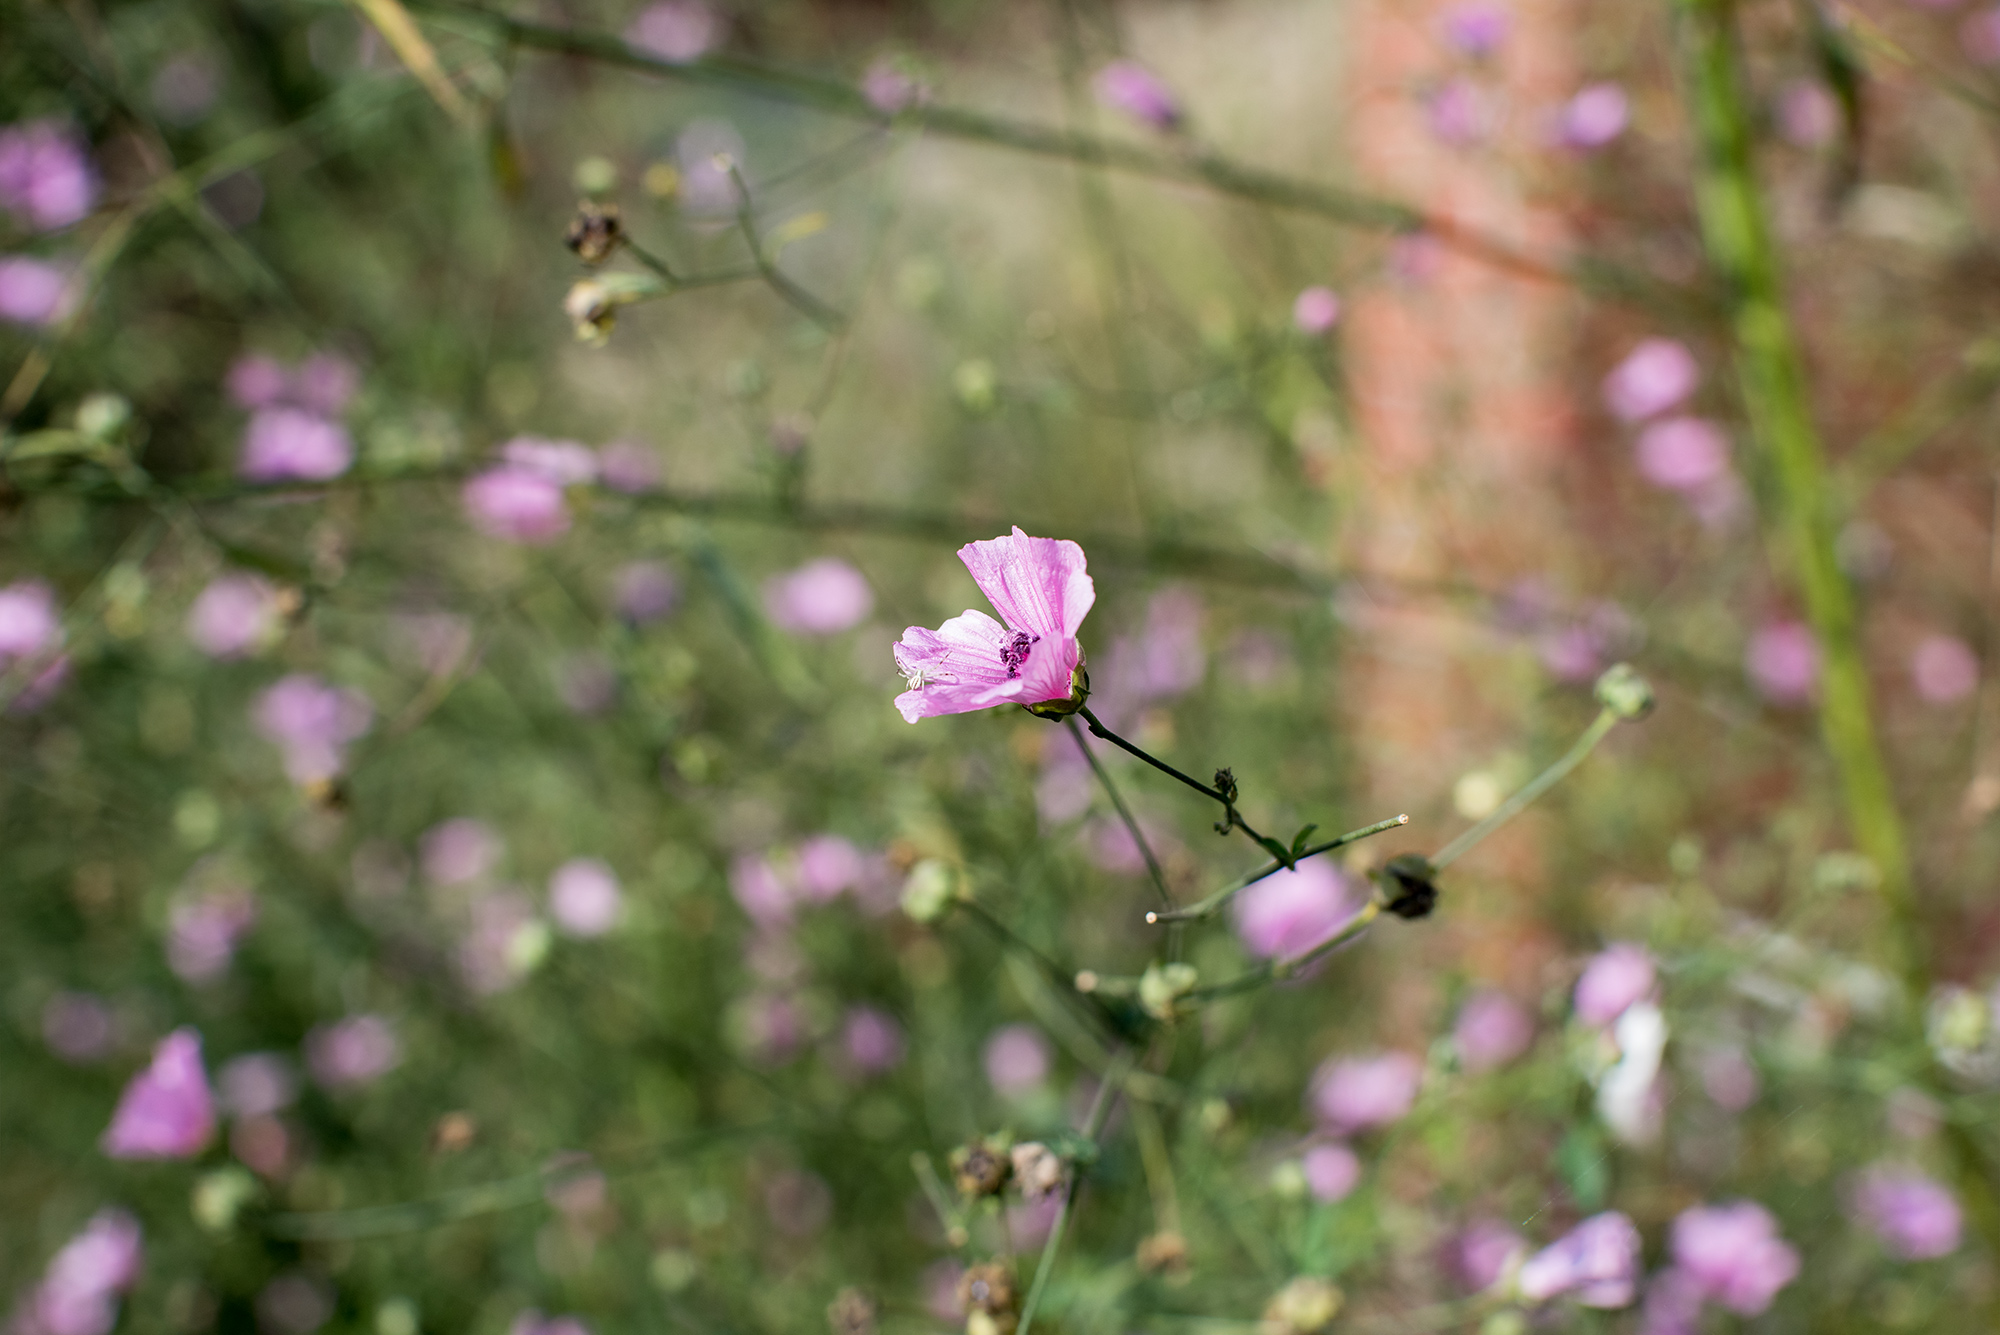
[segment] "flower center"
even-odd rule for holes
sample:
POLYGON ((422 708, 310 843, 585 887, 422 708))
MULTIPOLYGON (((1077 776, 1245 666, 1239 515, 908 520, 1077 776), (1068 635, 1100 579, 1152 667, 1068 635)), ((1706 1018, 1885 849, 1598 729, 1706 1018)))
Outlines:
POLYGON ((1032 644, 1038 641, 1039 637, 1016 631, 1001 649, 1000 654, 1003 664, 1007 667, 1009 679, 1017 679, 1020 675, 1020 666, 1028 657, 1032 644))

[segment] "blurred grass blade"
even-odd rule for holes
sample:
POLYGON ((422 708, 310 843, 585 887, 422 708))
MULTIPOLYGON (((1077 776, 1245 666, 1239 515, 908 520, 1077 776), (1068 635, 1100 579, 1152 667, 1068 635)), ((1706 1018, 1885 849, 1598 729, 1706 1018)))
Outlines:
POLYGON ((469 126, 474 123, 472 109, 444 71, 433 48, 399 0, 352 0, 355 5, 377 29, 409 70, 420 80, 440 107, 461 124, 469 126))

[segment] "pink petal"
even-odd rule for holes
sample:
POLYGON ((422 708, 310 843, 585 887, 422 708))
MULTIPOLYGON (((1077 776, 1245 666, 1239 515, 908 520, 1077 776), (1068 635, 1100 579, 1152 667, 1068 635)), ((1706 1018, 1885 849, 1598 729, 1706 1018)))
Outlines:
POLYGON ((1074 637, 1095 600, 1094 584, 1086 572, 1086 559, 1080 546, 1072 541, 1029 537, 1016 525, 1011 536, 967 544, 958 553, 981 589, 1011 629, 1051 638, 1074 637))

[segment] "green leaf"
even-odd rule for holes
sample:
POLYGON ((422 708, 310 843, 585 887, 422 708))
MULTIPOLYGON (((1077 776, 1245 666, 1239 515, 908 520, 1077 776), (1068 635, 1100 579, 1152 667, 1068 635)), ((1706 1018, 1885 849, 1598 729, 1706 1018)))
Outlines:
POLYGON ((1294 861, 1300 856, 1313 832, 1320 827, 1316 824, 1307 824, 1296 833, 1292 842, 1290 852, 1294 861))

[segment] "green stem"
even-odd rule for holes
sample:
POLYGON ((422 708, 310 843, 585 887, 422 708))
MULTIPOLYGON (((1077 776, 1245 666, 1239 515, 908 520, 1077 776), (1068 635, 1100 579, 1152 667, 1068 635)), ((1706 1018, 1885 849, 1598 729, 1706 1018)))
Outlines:
POLYGON ((1619 714, 1605 707, 1566 753, 1481 821, 1458 836, 1430 859, 1433 869, 1441 871, 1514 817, 1573 770, 1619 722, 1619 714))
POLYGON ((1072 716, 1066 720, 1068 729, 1141 853, 1162 903, 1172 906, 1172 898, 1167 888, 1162 870, 1143 832, 1109 775, 1090 748, 1076 719, 1072 716))
POLYGON ((1257 968, 1220 983, 1192 990, 1184 997, 1187 1003, 1196 1005, 1253 990, 1292 977, 1326 954, 1360 935, 1380 916, 1381 904, 1372 900, 1347 924, 1326 940, 1296 956, 1272 960, 1257 968))
MULTIPOLYGON (((1071 1212, 1082 1185, 1082 1169, 1079 1165, 1075 1177, 1063 1197, 1037 1265, 1036 1271, 1022 1308, 1016 1335, 1029 1335, 1033 1320, 1052 1272, 1055 1259, 1064 1237, 1071 1212)), ((1098 1088, 1082 1132, 1084 1139, 1094 1141, 1100 1133, 1113 1105, 1114 1098, 1132 1061, 1128 1050, 1098 1088)))
POLYGON ((1289 868, 1297 861, 1282 844, 1259 833, 1242 818, 1235 805, 1232 795, 1203 783, 1155 757, 1106 728, 1086 706, 1077 711, 1085 720, 1091 732, 1187 786, 1220 803, 1224 807, 1225 819, 1216 826, 1218 833, 1225 833, 1230 829, 1239 829, 1289 868))
MULTIPOLYGON (((1242 877, 1191 906, 1162 913, 1147 913, 1147 923, 1192 921, 1205 919, 1219 913, 1242 890, 1284 869, 1283 863, 1274 861, 1266 866, 1242 877)), ((1301 862, 1307 859, 1408 824, 1410 818, 1405 814, 1374 823, 1305 849, 1299 853, 1295 861, 1301 862)))

